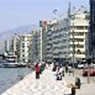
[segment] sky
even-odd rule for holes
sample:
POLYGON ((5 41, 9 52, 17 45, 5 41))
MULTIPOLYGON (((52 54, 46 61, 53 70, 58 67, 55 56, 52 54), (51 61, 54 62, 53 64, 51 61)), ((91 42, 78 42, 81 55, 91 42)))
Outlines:
POLYGON ((0 33, 7 30, 12 29, 14 29, 18 27, 27 25, 31 25, 31 27, 36 27, 38 24, 40 20, 53 20, 51 19, 58 18, 60 14, 62 18, 66 14, 68 7, 68 2, 71 2, 71 6, 74 7, 79 8, 79 6, 84 6, 88 8, 89 10, 89 0, 0 0, 0 33), (53 10, 54 10, 57 9, 57 13, 55 14, 54 15, 53 10))

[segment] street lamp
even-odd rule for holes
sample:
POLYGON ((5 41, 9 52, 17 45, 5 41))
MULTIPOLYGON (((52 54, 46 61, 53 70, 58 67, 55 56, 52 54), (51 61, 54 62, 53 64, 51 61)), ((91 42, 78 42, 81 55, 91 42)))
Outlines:
POLYGON ((74 37, 74 26, 75 14, 74 16, 73 14, 71 19, 73 20, 72 27, 72 38, 73 50, 72 61, 73 59, 73 77, 74 75, 74 68, 75 56, 75 49, 74 40, 75 42, 74 37))

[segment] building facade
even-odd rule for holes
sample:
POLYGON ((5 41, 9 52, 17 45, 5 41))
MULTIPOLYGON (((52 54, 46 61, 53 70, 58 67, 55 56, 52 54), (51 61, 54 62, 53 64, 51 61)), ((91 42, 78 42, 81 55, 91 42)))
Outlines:
POLYGON ((52 34, 54 22, 55 23, 57 22, 54 20, 51 21, 40 21, 40 30, 41 28, 40 32, 41 36, 40 35, 41 40, 40 38, 41 42, 41 46, 40 44, 41 48, 41 52, 40 54, 42 57, 41 56, 42 60, 42 61, 50 63, 52 63, 52 34))
POLYGON ((12 38, 12 39, 5 41, 5 51, 8 55, 12 54, 10 55, 17 56, 18 50, 18 42, 19 40, 17 35, 14 35, 12 38))
POLYGON ((70 34, 69 36, 70 28, 69 30, 70 23, 68 19, 62 19, 64 20, 60 20, 56 22, 53 26, 52 39, 52 57, 54 62, 62 63, 62 64, 68 60, 69 58, 69 54, 70 50, 69 45, 69 40, 70 34))
POLYGON ((41 61, 42 61, 46 62, 47 60, 47 37, 48 25, 49 21, 43 20, 44 21, 40 21, 39 25, 40 24, 41 40, 41 61))
POLYGON ((76 62, 77 60, 81 60, 86 58, 86 45, 87 47, 86 43, 87 39, 86 41, 88 32, 89 20, 89 13, 84 11, 85 12, 79 12, 71 16, 71 22, 70 37, 70 57, 72 61, 76 62))
POLYGON ((51 63, 52 63, 52 29, 50 25, 48 25, 48 28, 46 34, 47 38, 46 47, 46 62, 51 63))
POLYGON ((19 38, 19 60, 23 62, 29 62, 29 48, 31 44, 32 36, 31 34, 22 34, 24 35, 20 35, 19 38))
POLYGON ((41 55, 40 57, 41 51, 41 45, 40 47, 41 43, 41 38, 40 40, 41 36, 40 38, 41 34, 39 33, 42 33, 38 30, 33 30, 32 33, 32 38, 29 52, 30 54, 29 55, 29 59, 31 63, 39 61, 40 63, 41 59, 41 55))
POLYGON ((11 48, 12 41, 10 40, 6 40, 5 43, 5 52, 8 53, 12 51, 11 48))
POLYGON ((95 0, 90 0, 90 25, 89 38, 89 52, 90 56, 94 58, 95 60, 95 0))

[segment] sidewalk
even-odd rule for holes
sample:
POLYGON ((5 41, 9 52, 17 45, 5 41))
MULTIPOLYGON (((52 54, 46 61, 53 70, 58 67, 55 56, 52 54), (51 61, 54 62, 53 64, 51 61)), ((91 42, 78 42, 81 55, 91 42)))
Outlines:
MULTIPOLYGON (((95 95, 95 83, 91 82, 89 83, 91 84, 87 84, 87 79, 81 76, 77 76, 81 79, 81 84, 82 82, 81 87, 80 89, 76 89, 76 95, 95 95)), ((69 77, 69 74, 65 74, 65 77, 64 78, 67 82, 68 83, 70 84, 71 83, 75 84, 75 76, 70 75, 69 77)))
POLYGON ((2 94, 3 95, 65 95, 65 94, 67 95, 69 93, 70 95, 71 91, 71 87, 70 89, 67 85, 66 87, 67 84, 64 79, 61 81, 56 81, 56 76, 55 78, 54 72, 50 71, 51 70, 46 69, 41 75, 40 79, 35 79, 35 72, 33 72, 33 73, 26 76, 22 81, 15 85, 11 88, 7 90, 7 91, 2 94))

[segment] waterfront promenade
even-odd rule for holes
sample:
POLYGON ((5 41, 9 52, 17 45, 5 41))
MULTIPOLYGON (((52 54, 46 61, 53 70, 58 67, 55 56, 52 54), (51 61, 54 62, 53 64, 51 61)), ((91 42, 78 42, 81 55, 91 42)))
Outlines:
POLYGON ((41 73, 40 79, 35 79, 35 72, 32 73, 28 75, 21 81, 17 84, 13 86, 13 87, 9 89, 1 95, 63 95, 67 94, 66 95, 71 93, 71 88, 67 86, 67 84, 64 78, 62 81, 57 81, 55 76, 54 72, 50 71, 52 70, 46 69, 45 70, 42 74, 41 73))
POLYGON ((49 69, 45 69, 45 71, 41 74, 40 79, 35 79, 35 72, 31 73, 28 75, 22 80, 11 88, 6 91, 7 92, 2 93, 2 95, 69 95, 71 92, 71 87, 68 87, 68 84, 72 84, 70 83, 74 84, 75 82, 75 77, 78 76, 81 80, 82 84, 80 89, 76 89, 76 95, 95 95, 95 90, 94 92, 95 84, 95 83, 91 82, 89 83, 91 84, 87 84, 87 79, 83 77, 76 74, 75 76, 69 75, 68 73, 64 76, 62 81, 56 81, 55 73, 53 72, 49 69))

